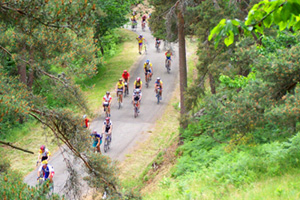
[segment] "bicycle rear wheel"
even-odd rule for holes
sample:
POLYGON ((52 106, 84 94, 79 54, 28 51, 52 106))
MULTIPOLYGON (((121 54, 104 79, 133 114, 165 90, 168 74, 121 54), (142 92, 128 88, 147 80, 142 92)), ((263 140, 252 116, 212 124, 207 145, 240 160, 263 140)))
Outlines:
POLYGON ((135 105, 134 112, 134 117, 136 118, 138 115, 138 109, 135 105))
POLYGON ((160 102, 160 95, 158 91, 156 96, 157 98, 157 104, 161 103, 160 102))

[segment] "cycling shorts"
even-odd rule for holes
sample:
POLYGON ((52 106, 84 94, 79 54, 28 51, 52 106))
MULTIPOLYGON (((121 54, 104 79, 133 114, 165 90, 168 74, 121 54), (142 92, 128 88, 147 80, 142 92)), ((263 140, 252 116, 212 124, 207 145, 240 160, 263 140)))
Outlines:
POLYGON ((139 46, 142 46, 143 44, 144 43, 139 43, 139 46))
POLYGON ((171 60, 171 56, 167 56, 166 58, 167 60, 171 60))
POLYGON ((151 73, 152 72, 150 68, 149 70, 146 70, 145 75, 147 75, 147 73, 151 73))
MULTIPOLYGON (((98 142, 99 141, 93 141, 93 145, 91 146, 96 147, 97 146, 98 142)), ((100 140, 100 146, 102 144, 102 140, 100 140)))
POLYGON ((41 161, 47 160, 48 158, 48 156, 43 156, 41 159, 41 161))
POLYGON ((122 89, 118 88, 117 91, 117 93, 123 93, 123 87, 122 89))

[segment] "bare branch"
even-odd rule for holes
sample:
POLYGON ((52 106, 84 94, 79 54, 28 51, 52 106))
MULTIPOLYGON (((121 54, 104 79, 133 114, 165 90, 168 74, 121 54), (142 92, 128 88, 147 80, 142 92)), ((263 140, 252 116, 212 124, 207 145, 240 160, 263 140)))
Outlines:
POLYGON ((11 143, 7 142, 0 141, 0 143, 11 147, 13 148, 27 153, 34 154, 34 152, 21 148, 13 145, 11 143))

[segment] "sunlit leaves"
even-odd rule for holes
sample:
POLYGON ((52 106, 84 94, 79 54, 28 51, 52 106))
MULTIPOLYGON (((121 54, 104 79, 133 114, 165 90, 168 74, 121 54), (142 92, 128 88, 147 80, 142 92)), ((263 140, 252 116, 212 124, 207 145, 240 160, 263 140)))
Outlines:
POLYGON ((226 45, 230 45, 234 42, 230 39, 233 31, 234 34, 248 33, 246 32, 250 31, 256 33, 264 34, 264 29, 269 28, 273 25, 278 25, 281 32, 282 31, 288 28, 292 28, 295 32, 300 29, 300 2, 295 0, 276 0, 272 1, 263 1, 253 6, 249 12, 244 24, 242 23, 237 24, 233 24, 229 26, 224 25, 224 20, 221 20, 217 26, 211 31, 209 39, 210 40, 215 36, 215 41, 216 47, 220 40, 225 37, 224 41, 226 45), (238 27, 241 31, 239 33, 235 32, 238 27), (248 28, 251 27, 251 30, 248 28))

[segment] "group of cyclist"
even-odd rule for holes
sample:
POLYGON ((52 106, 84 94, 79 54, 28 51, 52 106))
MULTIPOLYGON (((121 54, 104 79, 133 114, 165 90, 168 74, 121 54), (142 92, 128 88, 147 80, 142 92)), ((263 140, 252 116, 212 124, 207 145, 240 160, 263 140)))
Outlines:
MULTIPOLYGON (((134 11, 132 14, 131 18, 130 18, 132 25, 132 29, 134 30, 136 28, 137 24, 137 13, 134 11)), ((147 19, 148 18, 150 19, 151 17, 151 12, 148 17, 145 15, 146 14, 142 15, 141 20, 142 30, 145 30, 147 19)))
MULTIPOLYGON (((99 134, 97 130, 93 130, 90 135, 93 139, 93 147, 95 152, 100 152, 100 146, 102 142, 103 137, 109 135, 110 142, 112 137, 112 122, 110 118, 110 114, 111 108, 112 98, 108 90, 102 99, 102 104, 104 109, 108 109, 108 115, 103 123, 102 128, 102 134, 99 134)), ((37 164, 41 163, 41 164, 38 170, 38 178, 43 177, 44 180, 48 180, 53 183, 54 168, 48 163, 51 155, 50 151, 43 144, 40 148, 39 153, 37 164)), ((128 71, 124 69, 122 76, 117 83, 115 88, 117 97, 119 97, 122 105, 123 99, 123 94, 129 90, 129 85, 130 75, 128 71), (127 88, 125 92, 125 84, 127 88)), ((132 102, 133 106, 137 105, 139 113, 140 107, 140 103, 142 99, 142 90, 143 84, 141 78, 138 76, 134 82, 134 87, 132 98, 132 102)), ((145 78, 146 84, 152 79, 153 71, 153 66, 149 59, 147 59, 143 66, 144 70, 145 78)), ((157 90, 160 89, 160 97, 162 97, 163 82, 158 76, 155 82, 155 91, 157 94, 157 90)), ((139 52, 141 54, 143 44, 146 41, 142 34, 136 38, 138 42, 139 52)), ((83 117, 84 122, 83 127, 86 128, 90 128, 90 121, 85 114, 83 117)), ((165 63, 171 61, 172 52, 169 49, 165 54, 166 58, 165 63)), ((137 23, 137 17, 134 11, 131 20, 133 23, 137 23)), ((155 46, 159 48, 161 42, 159 38, 156 38, 155 42, 155 46)), ((147 16, 143 14, 142 19, 142 25, 146 23, 147 16)), ((149 13, 149 18, 151 16, 149 13)))

